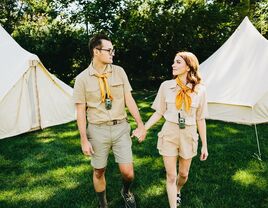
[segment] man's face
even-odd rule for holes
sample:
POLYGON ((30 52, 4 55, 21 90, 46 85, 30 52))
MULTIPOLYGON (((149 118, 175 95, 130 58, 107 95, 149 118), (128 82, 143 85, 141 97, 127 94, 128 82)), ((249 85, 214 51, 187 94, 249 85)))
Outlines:
POLYGON ((114 51, 113 46, 111 42, 107 40, 102 40, 102 46, 96 47, 94 50, 94 58, 96 58, 96 59, 104 64, 109 64, 113 63, 113 61, 114 51))

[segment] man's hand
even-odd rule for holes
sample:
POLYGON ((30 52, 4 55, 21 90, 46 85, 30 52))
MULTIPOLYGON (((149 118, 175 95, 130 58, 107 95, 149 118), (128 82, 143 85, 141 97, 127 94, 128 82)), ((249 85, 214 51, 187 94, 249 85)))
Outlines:
POLYGON ((134 136, 138 138, 138 142, 141 143, 145 139, 147 132, 144 126, 145 125, 141 126, 137 128, 134 130, 133 131, 131 137, 135 137, 134 136))
POLYGON ((201 161, 205 161, 206 160, 208 156, 208 152, 207 147, 203 146, 202 145, 200 159, 201 161))
POLYGON ((81 146, 83 154, 87 156, 91 156, 95 153, 94 152, 93 148, 91 144, 88 140, 81 140, 81 146))

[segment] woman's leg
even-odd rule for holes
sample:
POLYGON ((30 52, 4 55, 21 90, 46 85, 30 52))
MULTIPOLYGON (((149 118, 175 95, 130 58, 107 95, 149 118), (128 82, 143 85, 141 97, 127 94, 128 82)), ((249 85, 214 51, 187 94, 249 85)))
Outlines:
POLYGON ((176 185, 177 173, 176 167, 177 165, 177 156, 163 156, 163 159, 166 171, 166 186, 168 197, 170 208, 174 208, 178 207, 176 205, 177 187, 176 185))
POLYGON ((189 171, 192 159, 184 159, 180 157, 179 158, 179 171, 178 175, 177 190, 179 194, 180 192, 180 191, 183 186, 186 182, 188 178, 189 171))

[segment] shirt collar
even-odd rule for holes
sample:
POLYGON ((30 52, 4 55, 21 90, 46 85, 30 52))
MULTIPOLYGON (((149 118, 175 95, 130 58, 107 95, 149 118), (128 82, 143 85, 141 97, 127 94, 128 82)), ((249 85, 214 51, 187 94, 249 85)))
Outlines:
MULTIPOLYGON (((173 79, 172 81, 171 79, 170 85, 168 87, 171 89, 173 89, 177 87, 177 84, 175 79, 173 79)), ((187 85, 186 86, 192 89, 192 84, 191 83, 187 83, 187 85)))
MULTIPOLYGON (((88 67, 89 75, 91 76, 99 74, 99 72, 93 67, 93 63, 91 61, 91 63, 88 67)), ((111 64, 108 64, 105 69, 104 72, 105 73, 111 73, 112 71, 112 69, 111 64)))

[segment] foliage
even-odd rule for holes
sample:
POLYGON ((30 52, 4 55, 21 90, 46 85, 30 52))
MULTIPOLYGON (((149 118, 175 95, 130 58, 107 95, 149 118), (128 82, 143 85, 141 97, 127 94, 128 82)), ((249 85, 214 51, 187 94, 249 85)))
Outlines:
POLYGON ((0 24, 3 25, 6 30, 10 33, 14 30, 15 25, 17 25, 22 15, 22 10, 21 12, 22 7, 20 6, 18 1, 14 0, 2 0, 0 3, 0 24))
POLYGON ((89 63, 90 59, 87 47, 88 39, 95 33, 104 31, 110 35, 116 48, 115 63, 123 66, 136 86, 143 87, 153 87, 152 83, 170 77, 170 67, 176 51, 187 50, 194 52, 201 63, 218 49, 228 38, 247 14, 263 35, 267 37, 267 11, 268 5, 267 0, 214 0, 208 1, 192 0, 81 0, 4 0, 0 2, 0 22, 9 33, 26 49, 38 55, 47 68, 65 82, 70 83, 78 73, 82 71, 89 63))
POLYGON ((264 1, 260 1, 256 3, 256 11, 253 17, 257 28, 258 28, 262 35, 266 37, 267 40, 268 36, 268 1, 266 0, 264 1))

